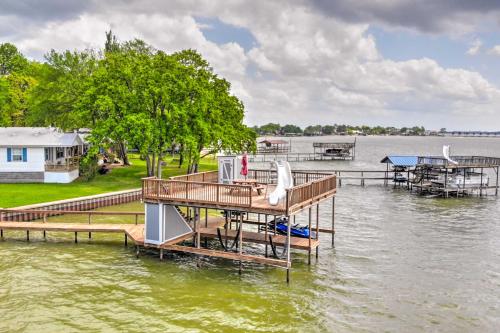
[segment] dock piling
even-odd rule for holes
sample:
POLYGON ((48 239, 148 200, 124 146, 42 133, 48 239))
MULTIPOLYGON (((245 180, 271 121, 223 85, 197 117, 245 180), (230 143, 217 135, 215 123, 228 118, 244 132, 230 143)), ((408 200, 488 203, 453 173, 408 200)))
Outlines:
MULTIPOLYGON (((308 265, 312 264, 311 263, 311 243, 312 225, 312 205, 308 210, 308 226, 309 230, 308 245, 308 265)), ((294 214, 294 226, 295 224, 295 220, 296 216, 294 214)))
MULTIPOLYGON (((317 204, 316 207, 316 240, 319 240, 319 204, 317 204)), ((319 255, 319 246, 320 245, 316 246, 316 259, 318 259, 319 255)))
POLYGON ((334 243, 335 229, 335 217, 334 219, 335 213, 334 215, 335 209, 335 197, 332 197, 332 221, 331 219, 332 225, 332 236, 331 240, 332 244, 332 247, 334 247, 334 243))

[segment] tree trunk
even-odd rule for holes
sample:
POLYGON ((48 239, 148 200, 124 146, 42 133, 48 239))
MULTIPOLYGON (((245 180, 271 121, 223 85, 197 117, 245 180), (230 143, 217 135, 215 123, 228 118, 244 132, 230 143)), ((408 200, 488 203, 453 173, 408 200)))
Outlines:
POLYGON ((127 154, 125 145, 121 140, 119 144, 120 150, 120 158, 122 161, 124 165, 130 165, 127 154))
POLYGON ((157 178, 162 178, 162 161, 163 163, 162 156, 160 155, 158 156, 157 165, 157 171, 156 169, 157 174, 157 178))
POLYGON ((153 153, 152 155, 151 166, 151 173, 153 177, 155 174, 156 158, 156 154, 153 153))
POLYGON ((182 153, 180 153, 179 159, 179 163, 178 167, 181 168, 183 163, 184 158, 184 154, 182 153))
POLYGON ((148 154, 146 154, 145 157, 147 169, 147 175, 148 177, 152 177, 153 175, 151 171, 151 162, 150 158, 148 154))

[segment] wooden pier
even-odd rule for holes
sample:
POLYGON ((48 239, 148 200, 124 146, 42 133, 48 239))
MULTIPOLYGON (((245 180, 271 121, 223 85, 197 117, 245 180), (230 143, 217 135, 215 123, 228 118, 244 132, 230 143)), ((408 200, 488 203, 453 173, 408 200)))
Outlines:
POLYGON ((268 196, 274 190, 276 185, 272 183, 273 173, 268 170, 249 170, 249 178, 252 174, 263 189, 257 192, 251 185, 234 185, 217 183, 216 171, 166 179, 147 178, 143 179, 143 199, 145 203, 185 207, 185 217, 192 227, 193 234, 185 235, 187 239, 194 238, 192 245, 183 245, 179 242, 174 244, 166 242, 157 246, 160 250, 160 257, 163 257, 163 250, 167 250, 235 260, 240 262, 245 261, 283 267, 287 269, 287 281, 289 281, 291 264, 291 249, 308 251, 308 263, 311 263, 311 253, 319 248, 319 233, 329 233, 334 244, 334 205, 337 182, 335 175, 326 173, 302 171, 292 173, 295 186, 286 190, 286 196, 276 205, 269 205, 268 196), (291 226, 295 220, 295 215, 304 210, 309 210, 309 238, 294 237, 291 234, 291 226), (319 214, 320 204, 331 199, 332 225, 331 229, 319 228, 319 214), (287 234, 281 234, 269 227, 268 223, 278 217, 285 217, 289 220, 287 234), (217 226, 208 226, 209 211, 224 212, 224 224, 217 226), (245 253, 243 249, 243 243, 259 244, 263 245, 264 255, 245 253), (208 239, 215 239, 220 241, 221 250, 214 250, 201 245, 208 239), (316 220, 313 224, 312 210, 316 210, 316 220), (205 211, 205 222, 201 217, 201 210, 205 211))

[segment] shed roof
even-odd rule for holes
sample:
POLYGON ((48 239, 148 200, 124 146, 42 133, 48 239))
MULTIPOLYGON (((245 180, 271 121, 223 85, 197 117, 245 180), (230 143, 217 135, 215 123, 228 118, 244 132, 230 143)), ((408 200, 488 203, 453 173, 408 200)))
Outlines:
POLYGON ((387 163, 391 164, 395 166, 404 167, 409 167, 416 166, 418 161, 418 157, 416 156, 398 156, 390 155, 385 157, 385 158, 381 160, 381 163, 387 163))
POLYGON ((20 146, 27 147, 69 147, 83 144, 82 140, 77 133, 65 133, 55 128, 49 127, 50 128, 42 127, 0 127, 0 146, 7 147, 5 146, 12 147, 20 146))

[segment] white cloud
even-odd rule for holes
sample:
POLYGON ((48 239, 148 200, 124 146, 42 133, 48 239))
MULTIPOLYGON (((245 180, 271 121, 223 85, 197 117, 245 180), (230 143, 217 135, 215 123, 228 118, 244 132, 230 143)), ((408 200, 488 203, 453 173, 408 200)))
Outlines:
POLYGON ((473 56, 478 54, 480 51, 482 44, 481 40, 477 39, 475 39, 472 43, 470 47, 467 51, 466 53, 469 55, 473 56))
MULTIPOLYGON (((101 46, 104 42, 104 31, 111 27, 121 40, 141 38, 158 48, 171 52, 186 48, 194 48, 200 51, 220 74, 232 82, 233 91, 244 101, 247 111, 247 123, 260 124, 268 121, 300 124, 346 122, 358 124, 419 125, 435 128, 443 127, 437 121, 448 119, 447 127, 464 127, 465 112, 476 115, 466 123, 468 128, 477 127, 491 128, 500 122, 493 111, 500 107, 500 91, 479 74, 469 70, 444 68, 435 61, 427 58, 399 61, 385 60, 378 50, 375 38, 368 33, 369 25, 364 23, 348 23, 332 17, 327 17, 305 5, 282 1, 246 1, 218 2, 189 0, 176 2, 157 2, 95 3, 96 8, 64 21, 48 21, 43 23, 19 25, 8 33, 9 40, 17 44, 23 51, 36 57, 52 48, 59 50, 101 46), (202 31, 206 27, 199 24, 194 17, 216 17, 225 23, 248 29, 256 39, 255 47, 247 51, 235 42, 219 45, 206 39, 202 31)), ((467 54, 476 54, 480 51, 481 41, 475 40, 467 54)))
POLYGON ((500 56, 500 45, 497 45, 493 47, 487 52, 492 55, 500 56))

